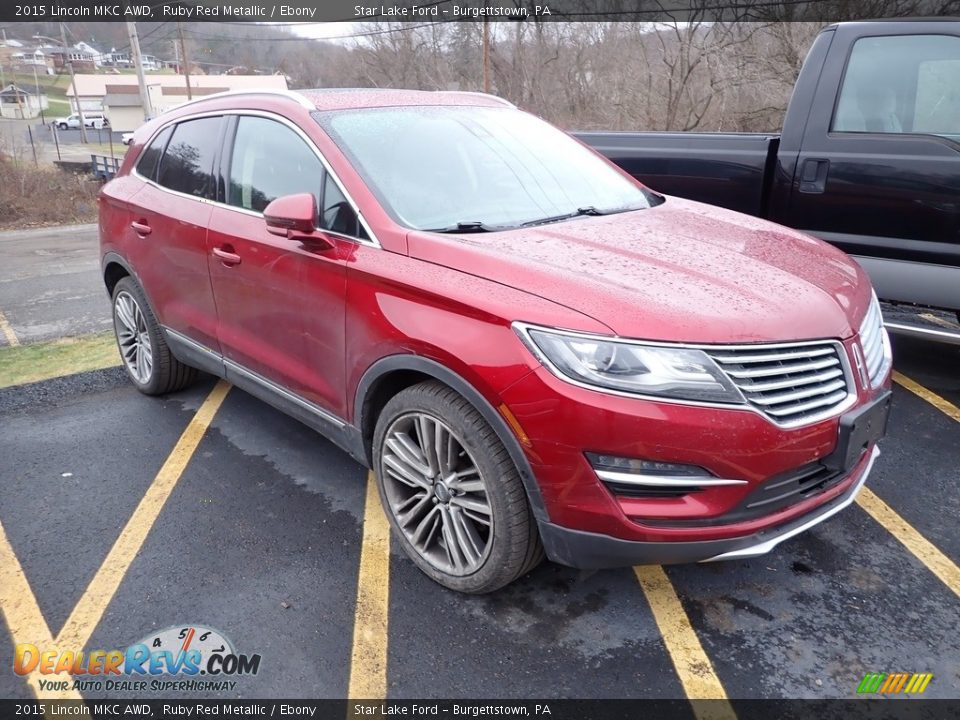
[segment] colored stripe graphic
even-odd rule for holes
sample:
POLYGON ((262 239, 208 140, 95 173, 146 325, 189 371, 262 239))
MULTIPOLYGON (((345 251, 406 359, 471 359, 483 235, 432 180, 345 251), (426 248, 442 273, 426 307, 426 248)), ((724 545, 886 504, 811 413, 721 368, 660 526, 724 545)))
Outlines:
POLYGON ((898 694, 902 693, 911 694, 918 694, 923 693, 933 677, 931 673, 867 673, 862 680, 857 689, 857 694, 898 694))
POLYGON ((873 693, 877 692, 882 682, 887 675, 883 673, 867 673, 864 677, 861 683, 857 689, 857 694, 873 693))
POLYGON ((923 673, 916 676, 922 679, 916 684, 911 692, 918 694, 923 693, 926 689, 933 677, 932 673, 923 673))

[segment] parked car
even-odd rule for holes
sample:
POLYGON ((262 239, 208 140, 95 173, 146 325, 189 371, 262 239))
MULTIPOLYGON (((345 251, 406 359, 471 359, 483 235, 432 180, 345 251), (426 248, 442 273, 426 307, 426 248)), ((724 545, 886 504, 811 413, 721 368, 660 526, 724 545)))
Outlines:
MULTIPOLYGON (((578 137, 639 179, 661 191, 763 217, 824 239, 854 256, 869 273, 880 297, 888 301, 949 310, 960 314, 960 28, 957 21, 846 22, 826 28, 813 43, 800 74, 779 134, 683 133, 578 133, 578 137)), ((960 343, 960 334, 908 321, 887 324, 901 332, 960 343)))
POLYGON ((132 145, 134 137, 134 132, 130 132, 122 133, 121 140, 122 144, 127 145, 127 146, 132 145))
POLYGON ((135 386, 150 396, 183 388, 202 370, 222 377, 317 429, 375 472, 380 496, 400 546, 428 576, 465 593, 493 591, 532 569, 543 557, 582 568, 745 558, 763 553, 848 506, 867 480, 890 407, 890 347, 867 274, 847 255, 818 240, 753 217, 655 193, 551 125, 486 94, 379 91, 225 94, 187 103, 140 127, 118 175, 100 193, 101 262, 124 366, 135 386))
MULTIPOLYGON (((83 112, 83 122, 86 127, 97 129, 109 127, 109 121, 102 113, 96 112, 83 112)), ((66 117, 58 118, 53 122, 60 130, 75 129, 79 129, 81 122, 79 113, 75 113, 66 117)))

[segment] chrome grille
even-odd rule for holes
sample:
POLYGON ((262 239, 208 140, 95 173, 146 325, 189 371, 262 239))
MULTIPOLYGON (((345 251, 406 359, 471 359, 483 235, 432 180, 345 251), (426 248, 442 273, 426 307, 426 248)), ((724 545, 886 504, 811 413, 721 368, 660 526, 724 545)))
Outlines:
POLYGON ((889 367, 891 358, 890 348, 886 330, 883 326, 883 321, 878 301, 874 297, 859 331, 864 360, 871 387, 877 386, 884 378, 889 367))
POLYGON ((769 346, 759 345, 734 348, 711 348, 705 350, 743 394, 748 403, 781 426, 795 426, 815 421, 833 414, 852 399, 852 385, 842 354, 842 346, 836 342, 826 342, 769 346))

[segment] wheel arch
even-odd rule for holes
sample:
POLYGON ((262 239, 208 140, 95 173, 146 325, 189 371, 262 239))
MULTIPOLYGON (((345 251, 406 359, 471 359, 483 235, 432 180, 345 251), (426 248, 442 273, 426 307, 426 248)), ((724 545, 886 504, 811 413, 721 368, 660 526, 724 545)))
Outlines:
POLYGON ((112 298, 114 289, 119 280, 126 276, 135 277, 133 273, 126 263, 120 256, 115 253, 108 253, 104 257, 102 263, 102 275, 109 296, 112 298))
POLYGON ((516 437, 498 411, 473 385, 460 375, 434 360, 420 356, 400 354, 388 356, 377 361, 366 371, 359 382, 354 401, 354 425, 359 432, 368 466, 372 467, 372 443, 374 430, 379 413, 389 399, 402 390, 420 382, 436 380, 446 385, 459 394, 471 404, 491 427, 508 452, 518 470, 533 514, 538 523, 550 521, 532 469, 516 437))

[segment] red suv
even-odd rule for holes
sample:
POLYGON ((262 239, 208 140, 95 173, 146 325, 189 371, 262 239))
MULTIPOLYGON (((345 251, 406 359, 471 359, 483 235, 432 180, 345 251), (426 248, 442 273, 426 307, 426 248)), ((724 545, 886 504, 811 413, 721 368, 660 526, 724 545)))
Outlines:
POLYGON ((585 568, 752 557, 849 506, 870 472, 889 411, 890 346, 867 275, 849 257, 820 241, 755 218, 654 193, 566 134, 497 98, 473 93, 344 90, 291 93, 228 93, 185 104, 138 129, 118 177, 104 187, 100 201, 102 265, 124 364, 134 384, 147 395, 182 389, 201 370, 218 375, 319 430, 375 472, 384 508, 402 548, 425 573, 450 589, 491 592, 530 570, 543 558, 585 568))

